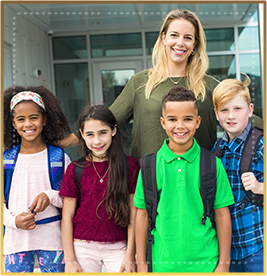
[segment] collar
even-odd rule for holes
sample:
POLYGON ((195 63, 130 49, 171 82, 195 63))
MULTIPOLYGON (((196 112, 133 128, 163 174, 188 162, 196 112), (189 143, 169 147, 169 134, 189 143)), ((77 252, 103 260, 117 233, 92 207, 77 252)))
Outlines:
MULTIPOLYGON (((251 128, 251 124, 249 120, 248 123, 246 127, 240 135, 236 136, 233 140, 235 140, 237 138, 243 141, 245 141, 249 132, 251 128)), ((222 136, 222 140, 224 140, 227 144, 229 140, 229 137, 227 131, 224 131, 223 135, 222 136)))
POLYGON ((170 138, 166 139, 165 139, 162 146, 160 150, 160 152, 164 160, 168 163, 169 163, 178 158, 179 157, 190 163, 192 163, 197 156, 200 152, 200 147, 197 143, 194 137, 193 140, 193 144, 191 148, 185 153, 181 155, 178 155, 171 151, 172 150, 168 147, 169 139, 170 138))

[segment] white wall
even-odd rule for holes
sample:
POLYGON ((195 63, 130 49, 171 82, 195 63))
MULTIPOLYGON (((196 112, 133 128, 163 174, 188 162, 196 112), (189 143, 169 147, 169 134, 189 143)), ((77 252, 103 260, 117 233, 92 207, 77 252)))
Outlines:
MULTIPOLYGON (((51 89, 52 86, 51 81, 50 71, 49 36, 42 30, 34 25, 21 15, 18 15, 15 11, 4 5, 4 41, 5 45, 10 46, 12 54, 12 74, 13 84, 27 86, 29 85, 36 86, 43 84, 40 77, 34 76, 33 69, 40 69, 44 78, 47 88, 51 89)), ((4 64, 4 70, 10 69, 5 67, 9 65, 4 64)), ((29 14, 25 16, 33 16, 29 14)))

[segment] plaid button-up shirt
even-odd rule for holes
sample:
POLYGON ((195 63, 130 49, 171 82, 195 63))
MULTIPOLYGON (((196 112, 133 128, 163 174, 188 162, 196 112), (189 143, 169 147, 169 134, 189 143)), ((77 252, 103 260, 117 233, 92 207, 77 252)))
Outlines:
MULTIPOLYGON (((235 201, 235 204, 229 206, 232 222, 232 234, 231 259, 237 260, 242 259, 260 250, 263 246, 263 207, 259 207, 251 204, 251 201, 243 210, 238 207, 242 201, 246 196, 239 172, 239 168, 244 144, 251 126, 250 121, 242 134, 236 137, 228 144, 228 135, 225 131, 219 146, 221 150, 221 155, 220 157, 228 176, 232 189, 235 201)), ((263 183, 263 139, 262 137, 257 147, 255 156, 253 160, 252 171, 257 180, 261 183, 263 183)), ((214 151, 217 143, 216 141, 212 151, 214 151)))

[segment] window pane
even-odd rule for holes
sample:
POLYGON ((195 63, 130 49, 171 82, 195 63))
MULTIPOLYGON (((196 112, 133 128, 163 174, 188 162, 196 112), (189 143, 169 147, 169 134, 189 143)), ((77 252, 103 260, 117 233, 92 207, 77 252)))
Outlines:
POLYGON ((238 36, 239 50, 244 50, 259 49, 259 31, 258 27, 239 27, 238 30, 238 36))
MULTIPOLYGON (((113 70, 101 71, 102 83, 103 96, 104 102, 106 106, 110 106, 121 92, 126 84, 135 73, 135 69, 128 69, 124 70, 113 70)), ((129 121, 131 122, 126 126, 120 128, 121 133, 123 142, 124 150, 127 155, 131 155, 131 137, 132 127, 133 121, 129 121)))
POLYGON ((54 68, 55 70, 55 80, 56 94, 60 101, 62 109, 67 117, 72 130, 73 131, 77 130, 77 120, 80 114, 83 109, 88 103, 90 98, 88 78, 88 68, 87 63, 75 63, 71 64, 55 64, 54 68))
POLYGON ((234 55, 223 55, 221 56, 209 56, 209 65, 208 74, 221 81, 222 80, 228 78, 236 78, 236 74, 235 57, 234 55))
POLYGON ((4 89, 8 88, 8 87, 12 86, 12 51, 12 47, 4 43, 4 89))
POLYGON ((142 46, 141 33, 132 33, 130 34, 115 34, 97 35, 93 35, 90 37, 91 41, 91 53, 92 57, 103 57, 126 56, 135 56, 143 54, 142 50, 142 46))
POLYGON ((101 71, 102 81, 102 85, 104 102, 106 106, 110 106, 114 101, 123 89, 126 84, 129 80, 135 73, 135 69, 132 69, 128 70, 117 70, 101 71))
POLYGON ((234 29, 232 28, 227 28, 223 29, 209 29, 205 30, 205 32, 207 40, 207 51, 220 51, 231 50, 235 50, 234 39, 234 29))
MULTIPOLYGON (((67 117, 72 132, 77 130, 78 128, 77 122, 80 114, 85 106, 89 103, 90 105, 90 96, 88 76, 88 67, 87 63, 74 63, 70 64, 54 64, 55 78, 55 82, 56 94, 61 104, 62 109, 67 117)), ((77 147, 71 147, 64 150, 70 156, 71 160, 76 160, 81 157, 78 152, 77 147)))
POLYGON ((159 33, 157 32, 147 32, 149 33, 145 33, 146 45, 146 54, 148 55, 152 55, 153 48, 156 41, 158 37, 159 33))
POLYGON ((57 37, 53 38, 52 42, 53 44, 53 52, 54 60, 65 59, 80 59, 87 58, 86 36, 78 36, 76 37, 57 37))
MULTIPOLYGON (((240 71, 245 73, 250 77, 251 81, 251 83, 249 87, 250 90, 252 103, 254 104, 254 114, 258 115, 258 116, 262 117, 263 112, 262 111, 262 95, 263 97, 262 90, 261 74, 260 63, 260 55, 258 54, 240 54, 240 71)), ((243 81, 245 78, 245 76, 241 74, 241 80, 243 81)))

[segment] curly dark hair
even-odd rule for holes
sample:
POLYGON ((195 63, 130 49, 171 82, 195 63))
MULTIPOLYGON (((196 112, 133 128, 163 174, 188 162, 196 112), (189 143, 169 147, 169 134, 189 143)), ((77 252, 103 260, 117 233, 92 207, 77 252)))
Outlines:
POLYGON ((23 91, 31 91, 36 93, 40 95, 43 99, 44 104, 46 109, 45 112, 39 105, 38 107, 43 116, 47 116, 46 124, 42 132, 43 141, 48 144, 56 145, 58 146, 59 141, 64 138, 64 132, 69 133, 71 132, 68 121, 64 113, 61 108, 60 103, 58 99, 53 93, 43 86, 34 87, 32 86, 24 87, 22 86, 8 87, 4 92, 4 145, 5 149, 9 149, 21 142, 21 137, 14 128, 12 123, 13 117, 13 112, 10 111, 10 102, 13 96, 23 91))

